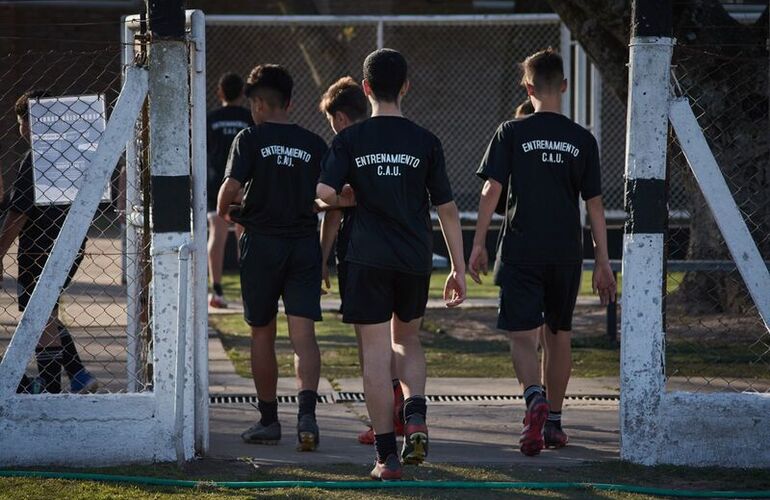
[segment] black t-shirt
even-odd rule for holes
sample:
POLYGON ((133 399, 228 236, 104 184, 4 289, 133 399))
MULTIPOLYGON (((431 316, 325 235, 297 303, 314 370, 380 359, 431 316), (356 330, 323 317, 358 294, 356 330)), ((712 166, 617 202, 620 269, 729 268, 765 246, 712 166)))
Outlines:
POLYGON ((344 262, 346 258, 347 250, 350 240, 354 218, 355 208, 347 208, 343 210, 343 217, 341 221, 337 237, 336 249, 337 262, 344 262))
POLYGON ((321 182, 339 191, 346 182, 354 188, 357 203, 346 257, 347 261, 384 269, 390 269, 416 274, 426 274, 432 271, 432 228, 429 213, 430 204, 441 205, 454 200, 446 173, 442 145, 436 136, 405 118, 392 116, 379 116, 370 118, 347 128, 337 135, 324 161, 321 182))
POLYGON ((493 136, 477 173, 483 179, 493 179, 503 184, 503 194, 510 188, 502 246, 502 261, 506 263, 573 263, 582 261, 582 233, 578 195, 587 200, 601 194, 601 176, 597 143, 590 132, 559 113, 541 112, 501 124, 493 136))
POLYGON ((325 141, 319 136, 295 124, 282 124, 267 122, 244 130, 237 135, 232 145, 225 175, 241 182, 244 186, 244 197, 238 222, 250 231, 260 234, 292 238, 308 236, 317 232, 318 218, 314 211, 314 203, 321 161, 327 149, 325 141))
POLYGON ((31 152, 28 152, 20 163, 15 181, 12 187, 8 209, 15 212, 26 215, 27 219, 19 235, 18 256, 20 266, 25 267, 34 264, 42 267, 47 259, 58 236, 70 205, 34 205, 34 179, 32 157, 31 152))
POLYGON ((242 130, 254 125, 250 111, 240 106, 225 106, 209 113, 207 117, 207 190, 208 206, 210 210, 215 210, 218 191, 223 179, 231 145, 236 135, 242 130))

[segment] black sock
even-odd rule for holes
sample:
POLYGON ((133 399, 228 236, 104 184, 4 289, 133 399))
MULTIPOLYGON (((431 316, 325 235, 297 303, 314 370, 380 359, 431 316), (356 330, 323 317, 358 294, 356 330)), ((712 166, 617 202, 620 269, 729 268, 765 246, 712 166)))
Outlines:
POLYGON ((277 400, 270 402, 264 401, 258 398, 258 408, 260 412, 261 416, 260 423, 264 426, 268 426, 273 423, 278 421, 278 404, 277 400))
POLYGON ((62 365, 68 376, 71 380, 79 371, 85 369, 80 358, 75 344, 67 328, 63 326, 59 326, 58 329, 63 352, 62 357, 62 365))
POLYGON ((393 432, 382 434, 375 434, 375 449, 378 463, 384 463, 389 455, 398 453, 397 452, 396 434, 393 432))
POLYGON ((302 417, 304 415, 309 414, 315 417, 315 412, 317 400, 318 395, 316 391, 310 390, 303 390, 298 393, 298 417, 302 417))
POLYGON ((553 411, 549 411, 549 414, 547 418, 547 422, 555 426, 560 429, 561 429, 561 419, 562 413, 560 410, 559 412, 553 411))
POLYGON ((403 406, 403 413, 405 423, 411 415, 416 414, 420 414, 425 418, 427 414, 427 402, 424 396, 414 396, 405 400, 403 406))
POLYGON ((222 283, 213 283, 212 287, 214 292, 216 295, 223 296, 223 290, 221 284, 222 283))
POLYGON ((394 390, 398 387, 400 386, 400 380, 397 378, 393 378, 392 381, 392 383, 394 390))
POLYGON ((40 379, 42 383, 43 391, 56 394, 61 392, 62 351, 62 347, 56 347, 36 348, 36 357, 40 379))
POLYGON ((524 393, 525 401, 528 408, 533 398, 538 395, 545 395, 542 386, 538 385, 532 385, 527 387, 524 393))

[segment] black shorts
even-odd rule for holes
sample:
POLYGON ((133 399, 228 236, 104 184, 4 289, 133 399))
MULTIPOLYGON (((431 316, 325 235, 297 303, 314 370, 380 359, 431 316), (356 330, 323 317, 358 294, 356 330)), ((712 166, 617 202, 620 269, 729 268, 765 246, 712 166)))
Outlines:
POLYGON ((348 267, 348 263, 343 261, 337 261, 337 271, 338 285, 340 297, 340 313, 343 313, 344 309, 345 297, 345 287, 347 283, 348 267))
POLYGON ((241 254, 240 272, 245 321, 252 326, 258 327, 268 325, 278 312, 278 299, 282 298, 287 315, 307 318, 316 321, 321 321, 321 311, 320 302, 322 269, 321 265, 322 257, 318 236, 314 235, 300 238, 284 238, 251 233, 247 231, 239 241, 241 254))
MULTIPOLYGON (((38 254, 20 253, 18 256, 18 271, 17 286, 18 310, 23 312, 28 304, 32 293, 42 272, 49 254, 38 254)), ((84 246, 78 253, 62 289, 61 293, 69 286, 81 263, 84 255, 84 246)), ((58 308, 58 299, 52 312, 56 312, 58 308)))
POLYGON ((510 264, 502 263, 496 275, 496 282, 500 287, 500 302, 497 328, 508 331, 520 331, 534 329, 546 324, 554 334, 558 331, 570 331, 572 327, 572 318, 580 285, 582 270, 582 263, 554 264, 510 264))
POLYGON ((375 324, 390 321, 394 313, 401 321, 408 322, 423 316, 426 308, 430 283, 430 275, 417 275, 403 272, 372 267, 355 263, 348 263, 345 290, 345 298, 342 322, 356 324, 375 324))

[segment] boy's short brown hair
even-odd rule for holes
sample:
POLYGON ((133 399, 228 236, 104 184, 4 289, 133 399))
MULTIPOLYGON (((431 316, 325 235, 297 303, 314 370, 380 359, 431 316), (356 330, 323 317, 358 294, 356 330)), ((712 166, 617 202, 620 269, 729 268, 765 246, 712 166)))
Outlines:
POLYGON ((321 112, 333 115, 337 112, 342 112, 353 122, 358 121, 366 117, 368 113, 367 100, 365 95, 360 85, 351 76, 345 76, 333 83, 322 96, 319 107, 321 112))
POLYGON ((564 77, 563 61, 558 52, 550 47, 533 54, 527 57, 521 65, 523 74, 521 82, 522 85, 532 85, 537 91, 556 91, 560 90, 564 77))
POLYGON ((16 101, 14 106, 16 115, 24 119, 28 119, 29 101, 30 98, 37 99, 50 96, 46 90, 40 89, 35 89, 24 92, 16 101))
POLYGON ((271 107, 285 109, 289 106, 291 99, 293 87, 293 80, 287 69, 280 65, 276 64, 262 64, 254 67, 249 74, 244 90, 244 94, 248 99, 257 96, 264 99, 271 107))

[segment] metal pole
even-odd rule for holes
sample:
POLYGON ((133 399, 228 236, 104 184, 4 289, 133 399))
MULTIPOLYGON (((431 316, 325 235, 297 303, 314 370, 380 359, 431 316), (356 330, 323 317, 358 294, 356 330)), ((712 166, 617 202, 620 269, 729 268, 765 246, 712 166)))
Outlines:
POLYGON ((377 49, 381 49, 384 48, 384 22, 381 20, 377 22, 376 35, 376 41, 377 49))
POLYGON ((572 80, 572 51, 571 34, 566 25, 562 23, 560 26, 560 51, 563 61, 565 77, 568 79, 568 90, 562 94, 562 101, 561 105, 562 113, 568 117, 572 116, 571 101, 571 88, 574 83, 572 80))
POLYGON ((623 285, 621 329, 621 398, 620 407, 621 459, 644 464, 656 463, 661 449, 666 445, 660 421, 661 404, 665 391, 664 357, 663 278, 665 270, 664 235, 667 219, 665 179, 668 136, 668 122, 670 67, 673 48, 671 6, 668 0, 635 0, 632 5, 632 26, 631 30, 625 171, 626 175, 625 196, 627 215, 623 246, 623 285))
POLYGON ((177 397, 185 398, 193 383, 178 379, 176 367, 180 363, 185 364, 183 372, 192 373, 191 342, 178 338, 189 333, 179 328, 179 264, 178 255, 180 249, 191 242, 191 218, 189 62, 185 33, 185 13, 183 0, 148 0, 148 16, 153 39, 149 49, 149 90, 150 102, 149 113, 150 135, 151 208, 150 212, 152 271, 151 293, 153 306, 152 325, 153 338, 154 390, 157 401, 159 422, 167 431, 168 445, 173 448, 181 446, 183 459, 192 458, 194 449, 194 419, 192 414, 178 416, 183 419, 181 433, 175 433, 177 417, 177 397), (185 346, 183 350, 177 351, 179 345, 185 346))
POLYGON ((192 57, 191 77, 192 109, 192 169, 193 191, 193 315, 194 355, 195 413, 195 447, 198 454, 205 455, 209 448, 208 387, 208 312, 207 295, 208 273, 207 251, 206 182, 207 171, 206 158, 206 74, 205 17, 203 11, 196 10, 191 13, 192 57))

